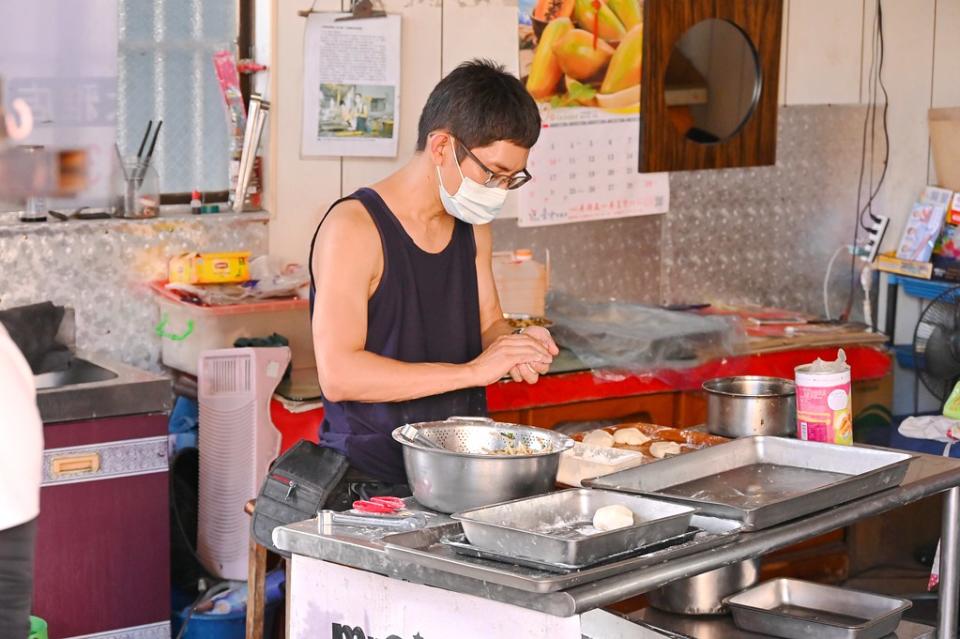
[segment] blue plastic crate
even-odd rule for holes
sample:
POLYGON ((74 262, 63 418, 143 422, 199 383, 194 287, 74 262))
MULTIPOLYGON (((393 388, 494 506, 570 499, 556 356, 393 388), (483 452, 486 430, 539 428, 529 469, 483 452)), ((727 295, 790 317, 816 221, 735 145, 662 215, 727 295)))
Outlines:
POLYGON ((958 286, 957 283, 948 282, 936 280, 926 280, 900 275, 890 277, 890 283, 898 283, 903 290, 908 294, 915 297, 923 299, 934 299, 945 291, 958 286))
POLYGON ((915 358, 912 344, 902 344, 900 345, 895 345, 894 348, 897 361, 900 366, 904 368, 913 369, 917 369, 917 363, 915 358))

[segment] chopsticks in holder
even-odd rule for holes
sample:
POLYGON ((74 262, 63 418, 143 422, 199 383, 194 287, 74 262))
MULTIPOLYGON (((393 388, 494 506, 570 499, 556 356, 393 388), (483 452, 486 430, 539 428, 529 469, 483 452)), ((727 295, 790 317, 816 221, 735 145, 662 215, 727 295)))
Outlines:
POLYGON ((141 186, 146 173, 147 168, 149 167, 163 122, 163 120, 159 120, 156 128, 153 137, 146 155, 142 162, 142 166, 137 177, 137 184, 138 188, 141 186))
POLYGON ((136 155, 138 163, 141 158, 151 131, 153 125, 153 121, 152 119, 148 121, 148 125, 145 131, 136 155))

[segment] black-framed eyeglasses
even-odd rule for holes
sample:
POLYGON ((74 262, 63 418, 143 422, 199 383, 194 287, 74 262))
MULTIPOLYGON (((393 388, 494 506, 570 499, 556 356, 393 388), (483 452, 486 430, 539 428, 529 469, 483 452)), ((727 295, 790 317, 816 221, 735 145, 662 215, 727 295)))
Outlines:
MULTIPOLYGON (((486 178, 481 184, 488 188, 500 188, 510 190, 514 190, 519 188, 531 180, 532 176, 525 168, 518 172, 511 175, 507 175, 493 172, 463 144, 458 139, 454 138, 457 149, 463 152, 485 172, 486 178)), ((461 161, 459 155, 456 160, 461 161)))

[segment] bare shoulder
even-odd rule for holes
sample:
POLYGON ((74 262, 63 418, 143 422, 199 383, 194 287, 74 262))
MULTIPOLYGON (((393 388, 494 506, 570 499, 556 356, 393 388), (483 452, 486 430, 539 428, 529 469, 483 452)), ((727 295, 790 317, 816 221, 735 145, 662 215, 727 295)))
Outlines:
POLYGON ((314 269, 321 269, 324 262, 337 265, 338 271, 353 264, 375 272, 379 270, 382 257, 381 241, 377 227, 362 203, 355 200, 345 200, 332 208, 321 225, 318 234, 313 259, 314 269))
POLYGON ((375 224, 363 204, 356 200, 344 200, 333 207, 327 214, 320 227, 318 238, 318 242, 332 239, 336 241, 347 240, 353 241, 376 240, 379 235, 375 224))

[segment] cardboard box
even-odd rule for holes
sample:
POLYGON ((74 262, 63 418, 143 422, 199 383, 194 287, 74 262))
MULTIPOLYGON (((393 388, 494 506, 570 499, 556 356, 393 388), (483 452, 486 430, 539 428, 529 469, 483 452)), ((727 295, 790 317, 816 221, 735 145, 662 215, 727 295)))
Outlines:
POLYGON ((933 264, 930 262, 920 262, 898 258, 892 253, 885 253, 877 256, 876 267, 879 270, 891 273, 923 279, 931 279, 933 272, 933 264))
POLYGON ((246 282, 249 278, 249 252, 225 252, 221 253, 185 253, 171 259, 169 263, 169 271, 168 278, 170 282, 193 284, 217 284, 246 282))
POLYGON ((959 192, 954 193, 947 213, 947 224, 960 225, 960 190, 959 192))
POLYGON ((937 185, 956 191, 960 191, 960 107, 931 109, 928 116, 933 159, 937 177, 937 185))

